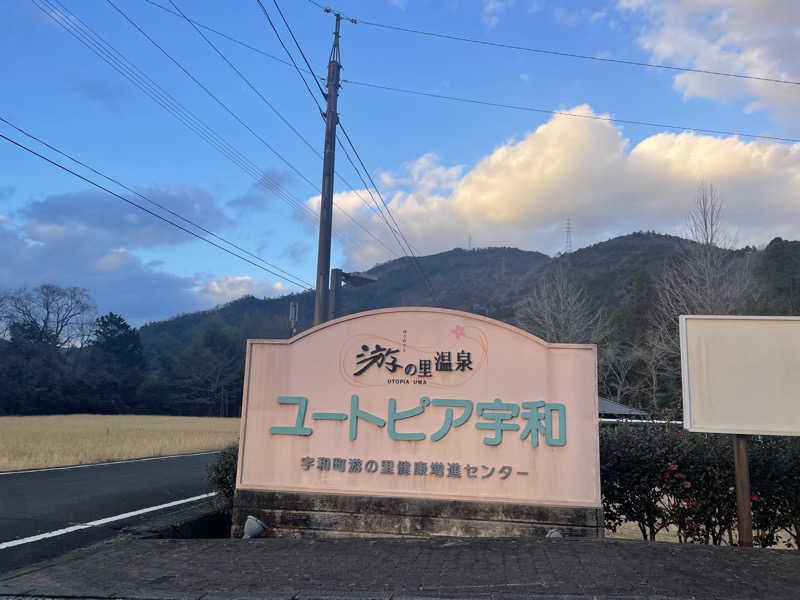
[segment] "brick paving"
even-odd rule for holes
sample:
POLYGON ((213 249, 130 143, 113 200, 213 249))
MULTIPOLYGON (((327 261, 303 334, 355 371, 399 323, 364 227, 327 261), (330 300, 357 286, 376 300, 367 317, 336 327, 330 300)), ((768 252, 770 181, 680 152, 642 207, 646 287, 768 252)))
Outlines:
POLYGON ((610 598, 619 599, 800 598, 800 552, 600 539, 507 538, 503 539, 320 539, 190 540, 143 539, 125 536, 67 554, 58 559, 0 576, 0 597, 57 597, 218 600, 283 598, 288 599, 379 598, 395 600, 417 598, 545 599, 610 598))

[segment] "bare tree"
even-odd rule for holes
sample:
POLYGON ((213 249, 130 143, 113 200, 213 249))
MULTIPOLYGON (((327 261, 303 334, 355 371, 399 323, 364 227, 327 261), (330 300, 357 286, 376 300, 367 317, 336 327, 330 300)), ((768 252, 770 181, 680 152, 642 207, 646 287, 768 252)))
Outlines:
POLYGON ((643 358, 640 348, 636 345, 626 342, 608 342, 600 346, 598 360, 600 389, 600 393, 624 405, 630 398, 640 396, 647 388, 646 382, 634 376, 636 370, 643 358))
POLYGON ((675 380, 679 377, 679 341, 678 324, 679 316, 688 314, 711 315, 737 314, 743 310, 748 300, 756 298, 757 288, 752 275, 752 256, 745 252, 735 252, 728 246, 730 238, 722 228, 722 214, 723 202, 716 188, 709 184, 704 184, 699 187, 688 221, 691 241, 686 250, 666 265, 656 286, 656 299, 650 328, 641 349, 646 357, 644 362, 649 382, 649 403, 655 409, 663 376, 675 380))
POLYGON ((86 289, 76 287, 63 288, 52 284, 44 284, 32 289, 23 288, 5 293, 0 301, 0 317, 6 330, 14 327, 25 331, 25 335, 33 341, 45 343, 61 348, 73 345, 79 345, 84 342, 93 322, 95 307, 86 289))
POLYGON ((689 215, 689 231, 693 243, 684 254, 666 266, 657 287, 656 323, 663 328, 667 322, 672 325, 666 329, 677 331, 677 317, 682 314, 733 314, 742 310, 747 300, 757 292, 752 275, 752 265, 749 255, 734 255, 726 245, 730 238, 722 228, 722 214, 723 202, 717 190, 710 184, 702 184, 698 189, 694 205, 689 215))
POLYGON ((723 202, 717 189, 710 183, 701 183, 698 187, 695 198, 695 203, 689 214, 688 220, 689 238, 703 246, 712 247, 726 246, 729 240, 723 231, 721 218, 723 206, 723 202))
POLYGON ((583 343, 598 343, 606 339, 610 330, 610 323, 601 310, 596 310, 592 307, 590 299, 584 289, 571 281, 564 269, 557 269, 550 277, 538 285, 531 296, 517 308, 517 321, 521 326, 534 334, 550 342, 583 343))

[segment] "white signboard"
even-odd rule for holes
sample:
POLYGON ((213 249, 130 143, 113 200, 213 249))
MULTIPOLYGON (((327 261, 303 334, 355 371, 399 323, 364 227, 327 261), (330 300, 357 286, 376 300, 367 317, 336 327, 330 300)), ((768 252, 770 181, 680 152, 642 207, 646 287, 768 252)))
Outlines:
POLYGON ((691 431, 763 435, 800 435, 800 317, 702 316, 680 316, 680 330, 684 427, 691 431))

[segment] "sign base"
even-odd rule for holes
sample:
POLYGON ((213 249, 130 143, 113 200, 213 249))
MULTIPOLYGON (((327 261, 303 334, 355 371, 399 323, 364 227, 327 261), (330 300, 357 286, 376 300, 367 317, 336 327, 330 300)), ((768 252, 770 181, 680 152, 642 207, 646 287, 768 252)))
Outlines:
POLYGON ((508 503, 316 493, 237 490, 234 499, 232 537, 241 537, 245 520, 251 514, 267 525, 267 537, 420 537, 441 536, 464 537, 503 537, 544 536, 551 528, 557 528, 566 537, 604 537, 602 508, 553 506, 508 503))

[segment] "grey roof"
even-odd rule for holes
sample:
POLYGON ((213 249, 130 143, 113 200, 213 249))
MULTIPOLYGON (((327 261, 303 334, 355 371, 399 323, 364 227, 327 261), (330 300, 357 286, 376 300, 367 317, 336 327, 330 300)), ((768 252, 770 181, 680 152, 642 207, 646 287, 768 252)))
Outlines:
POLYGON ((598 401, 599 415, 630 416, 646 416, 646 413, 642 411, 622 404, 599 396, 598 401))

